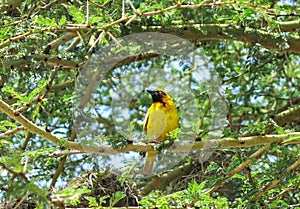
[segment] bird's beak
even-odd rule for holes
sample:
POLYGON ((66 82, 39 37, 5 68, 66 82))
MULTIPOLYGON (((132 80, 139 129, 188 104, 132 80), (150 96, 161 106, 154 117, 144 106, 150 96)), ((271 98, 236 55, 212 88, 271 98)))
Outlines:
POLYGON ((145 90, 152 95, 156 92, 155 91, 149 90, 145 90))

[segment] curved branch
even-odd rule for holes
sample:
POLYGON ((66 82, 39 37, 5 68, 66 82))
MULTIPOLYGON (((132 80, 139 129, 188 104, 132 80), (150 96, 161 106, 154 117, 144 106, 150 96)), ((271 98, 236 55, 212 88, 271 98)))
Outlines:
POLYGON ((220 40, 232 40, 244 42, 248 43, 253 44, 257 43, 268 49, 290 52, 295 52, 300 53, 300 37, 298 36, 287 35, 282 33, 267 32, 261 29, 256 29, 248 27, 243 27, 235 25, 229 24, 196 24, 192 26, 179 25, 177 26, 163 27, 159 26, 139 27, 141 28, 135 27, 133 32, 159 32, 172 34, 180 37, 184 39, 199 42, 203 41, 220 40))
POLYGON ((2 100, 0 100, 0 111, 4 113, 8 116, 21 124, 24 128, 25 129, 32 133, 36 134, 44 138, 57 145, 64 146, 68 147, 68 148, 77 150, 84 151, 82 147, 79 143, 65 141, 60 139, 54 135, 48 132, 42 128, 38 126, 29 120, 21 114, 15 114, 13 109, 6 103, 2 100))
MULTIPOLYGON (((84 145, 78 142, 67 141, 59 138, 40 127, 35 124, 19 113, 15 114, 14 110, 6 103, 2 100, 0 100, 0 111, 4 112, 8 116, 21 124, 24 128, 30 132, 38 135, 46 139, 55 144, 63 147, 69 149, 77 150, 83 152, 95 153, 100 154, 108 154, 112 155, 131 151, 143 151, 145 152, 154 151, 153 145, 149 144, 147 145, 142 143, 130 144, 123 148, 115 150, 107 146, 97 146, 99 147, 84 145)), ((250 147, 254 146, 274 143, 289 144, 300 144, 300 132, 295 132, 293 133, 278 135, 269 135, 259 136, 241 137, 237 139, 228 138, 203 141, 195 142, 191 148, 191 143, 184 144, 180 144, 180 146, 167 150, 170 152, 188 152, 194 150, 204 149, 223 148, 229 148, 227 147, 235 148, 250 147)))
POLYGON ((289 122, 296 121, 300 120, 300 105, 297 106, 293 107, 292 107, 288 109, 287 110, 277 114, 274 118, 274 121, 280 126, 282 126, 289 122))
MULTIPOLYGON (((287 123, 290 122, 299 121, 300 119, 300 105, 296 105, 298 106, 291 107, 288 109, 279 113, 274 116, 271 116, 270 120, 271 119, 275 122, 277 126, 283 126, 287 123)), ((254 135, 258 135, 261 133, 253 132, 250 130, 248 130, 241 135, 244 137, 254 135)), ((274 130, 274 128, 275 124, 270 124, 266 129, 266 133, 269 133, 274 130)))

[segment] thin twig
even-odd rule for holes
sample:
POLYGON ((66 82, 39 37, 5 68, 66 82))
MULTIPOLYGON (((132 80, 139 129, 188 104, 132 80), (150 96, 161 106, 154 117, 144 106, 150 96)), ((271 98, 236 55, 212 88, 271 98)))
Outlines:
POLYGON ((87 0, 95 6, 102 9, 104 6, 97 3, 91 0, 87 0))
POLYGON ((6 132, 0 134, 0 138, 11 135, 12 134, 14 134, 25 129, 24 128, 23 126, 19 126, 17 127, 16 128, 11 130, 7 130, 6 132))
MULTIPOLYGON (((256 201, 260 198, 269 190, 273 188, 278 185, 281 181, 283 177, 276 179, 273 180, 263 188, 261 192, 254 198, 254 201, 256 201)), ((300 158, 290 166, 288 168, 287 167, 283 173, 288 172, 288 173, 292 173, 296 171, 296 170, 300 165, 300 158)))
POLYGON ((227 180, 236 174, 240 172, 248 166, 253 160, 258 158, 265 152, 269 149, 270 145, 269 143, 254 153, 247 159, 241 164, 228 174, 226 178, 225 178, 218 184, 213 187, 208 193, 211 195, 225 184, 227 180))
POLYGON ((32 105, 37 103, 43 100, 43 97, 41 91, 35 98, 35 99, 31 101, 32 102, 26 104, 19 108, 14 111, 14 114, 17 115, 18 115, 23 111, 32 106, 32 105))
MULTIPOLYGON (((54 174, 53 175, 51 183, 49 189, 52 190, 50 189, 54 188, 55 184, 56 184, 57 180, 62 172, 63 172, 65 164, 67 160, 67 157, 70 155, 64 155, 60 161, 60 162, 54 174)), ((71 135, 69 139, 70 141, 74 141, 76 137, 76 128, 77 128, 75 124, 74 127, 73 127, 71 135)))
POLYGON ((74 152, 66 152, 58 153, 54 153, 53 156, 57 158, 60 157, 68 156, 73 155, 81 154, 85 154, 87 152, 81 152, 77 151, 79 152, 76 151, 74 152))
POLYGON ((17 209, 21 206, 24 201, 26 201, 26 200, 29 195, 29 193, 26 193, 23 198, 19 201, 13 209, 17 209))
POLYGON ((102 31, 95 41, 91 46, 89 50, 88 49, 88 53, 91 53, 92 51, 95 47, 101 40, 104 35, 105 35, 105 31, 102 31))
POLYGON ((30 183, 30 181, 25 174, 26 173, 21 172, 17 172, 12 169, 11 169, 4 164, 5 163, 0 162, 0 166, 4 169, 6 170, 15 176, 17 176, 23 179, 26 183, 30 183))

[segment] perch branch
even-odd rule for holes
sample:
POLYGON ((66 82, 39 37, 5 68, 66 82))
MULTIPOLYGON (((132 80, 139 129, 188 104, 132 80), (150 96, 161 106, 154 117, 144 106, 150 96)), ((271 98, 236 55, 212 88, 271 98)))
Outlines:
MULTIPOLYGON (((29 120, 21 114, 14 114, 14 110, 6 103, 2 100, 0 100, 0 110, 8 116, 18 122, 23 126, 25 130, 38 135, 44 138, 57 145, 62 146, 66 148, 88 153, 107 154, 111 155, 116 154, 132 151, 141 151, 148 152, 154 150, 153 146, 149 144, 140 143, 130 144, 125 147, 115 150, 107 146, 102 145, 100 146, 82 144, 77 142, 63 140, 48 132, 42 128, 38 126, 29 120)), ((274 143, 285 144, 300 144, 300 132, 277 135, 251 136, 249 137, 240 137, 236 139, 230 138, 216 139, 204 141, 195 142, 192 146, 191 143, 183 144, 182 143, 178 146, 168 150, 170 152, 188 152, 192 150, 197 150, 205 148, 212 149, 216 148, 220 149, 229 147, 234 148, 251 147, 261 145, 274 143)))

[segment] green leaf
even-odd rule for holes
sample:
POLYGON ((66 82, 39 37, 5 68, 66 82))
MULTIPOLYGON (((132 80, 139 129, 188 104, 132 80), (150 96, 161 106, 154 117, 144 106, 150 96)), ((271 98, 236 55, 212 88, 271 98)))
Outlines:
POLYGON ((56 26, 56 22, 55 18, 52 18, 52 19, 48 17, 44 17, 41 15, 39 15, 35 20, 35 22, 45 26, 56 26))
POLYGON ((26 99, 28 103, 32 101, 33 99, 34 101, 35 96, 39 93, 44 89, 45 89, 45 88, 49 81, 45 79, 41 79, 38 83, 37 87, 28 95, 26 99))
POLYGON ((27 101, 25 97, 24 97, 19 93, 14 90, 14 89, 9 86, 5 86, 1 89, 5 92, 11 94, 11 96, 12 96, 21 101, 25 102, 27 101))
POLYGON ((17 126, 16 124, 12 122, 7 120, 2 120, 4 121, 0 121, 0 131, 3 131, 4 132, 8 130, 9 129, 13 129, 17 127, 17 126))
POLYGON ((80 201, 80 197, 84 194, 90 193, 92 191, 85 187, 81 188, 77 188, 74 186, 70 186, 72 187, 68 187, 55 193, 55 196, 57 196, 57 198, 63 199, 65 201, 73 205, 77 205, 80 201))
POLYGON ((72 19, 78 23, 84 23, 86 18, 85 16, 80 9, 73 5, 70 5, 68 6, 68 10, 69 14, 74 18, 72 19))
POLYGON ((108 197, 110 196, 106 195, 99 198, 99 204, 100 206, 106 203, 106 199, 110 198, 108 197))
POLYGON ((84 198, 87 199, 89 201, 88 205, 90 206, 88 207, 97 207, 98 205, 96 198, 91 196, 88 196, 84 198))
POLYGON ((123 192, 118 191, 114 193, 110 199, 110 204, 111 208, 113 206, 126 196, 123 192))
POLYGON ((33 183, 32 182, 27 184, 26 185, 25 187, 29 193, 32 193, 38 195, 41 200, 47 201, 48 191, 40 188, 33 183))
POLYGON ((63 15, 60 20, 59 23, 61 26, 65 25, 67 21, 66 17, 67 16, 63 15))

